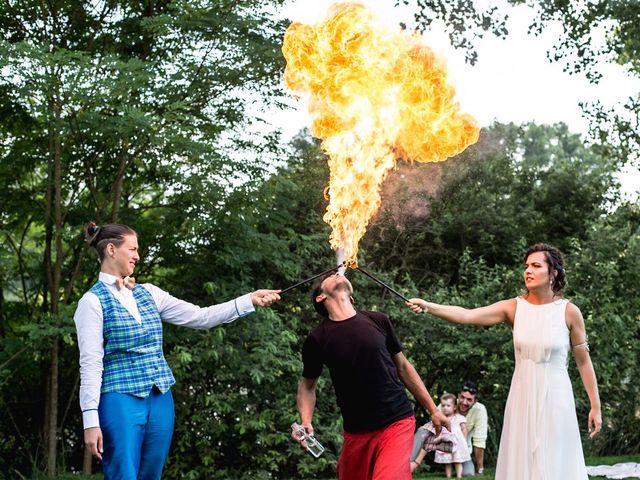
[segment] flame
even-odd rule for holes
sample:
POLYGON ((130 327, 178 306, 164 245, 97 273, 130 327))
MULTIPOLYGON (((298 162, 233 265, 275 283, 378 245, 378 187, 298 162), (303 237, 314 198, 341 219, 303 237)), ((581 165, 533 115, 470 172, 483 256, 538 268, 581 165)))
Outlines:
POLYGON ((385 26, 362 4, 344 3, 332 6, 327 20, 313 25, 294 23, 286 30, 283 51, 287 64, 284 76, 285 82, 291 91, 307 100, 312 120, 312 134, 322 140, 322 148, 329 156, 330 180, 326 193, 329 203, 323 219, 332 227, 330 242, 334 250, 343 250, 347 265, 353 268, 357 266, 358 244, 381 202, 380 189, 388 171, 395 166, 397 158, 421 162, 441 161, 459 153, 478 139, 479 129, 472 116, 459 113, 459 106, 454 100, 454 89, 447 82, 446 63, 424 44, 421 36, 414 32, 396 32, 385 26))

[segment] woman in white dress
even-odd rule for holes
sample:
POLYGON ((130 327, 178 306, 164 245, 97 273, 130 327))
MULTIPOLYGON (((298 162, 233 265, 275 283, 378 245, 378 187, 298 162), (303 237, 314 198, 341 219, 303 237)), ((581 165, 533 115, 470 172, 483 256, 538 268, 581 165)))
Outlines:
POLYGON ((529 248, 525 255, 524 275, 525 293, 517 298, 503 300, 488 306, 473 309, 435 304, 415 297, 406 304, 416 313, 427 312, 450 322, 467 325, 490 326, 505 322, 512 327, 515 356, 515 368, 506 405, 495 480, 588 480, 586 472, 572 389, 567 370, 567 353, 572 350, 583 383, 591 404, 588 420, 588 429, 592 438, 600 431, 602 420, 596 375, 590 358, 584 321, 579 308, 562 297, 562 290, 566 283, 563 256, 555 247, 544 244, 536 244, 529 248))

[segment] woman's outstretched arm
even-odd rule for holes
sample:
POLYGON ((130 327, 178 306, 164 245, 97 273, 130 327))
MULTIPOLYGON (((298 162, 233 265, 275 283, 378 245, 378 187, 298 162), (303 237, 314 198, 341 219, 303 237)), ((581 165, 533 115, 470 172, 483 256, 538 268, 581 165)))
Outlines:
POLYGON ((470 309, 457 306, 443 305, 430 302, 417 298, 412 298, 405 304, 415 313, 429 313, 452 323, 467 325, 490 326, 505 322, 513 325, 513 318, 515 314, 516 300, 514 299, 503 300, 487 306, 470 309))

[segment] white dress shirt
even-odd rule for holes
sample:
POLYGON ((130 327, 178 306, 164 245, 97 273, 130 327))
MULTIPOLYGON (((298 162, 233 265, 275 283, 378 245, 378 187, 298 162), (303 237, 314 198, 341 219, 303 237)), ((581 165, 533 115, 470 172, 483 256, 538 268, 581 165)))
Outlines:
MULTIPOLYGON (((103 339, 103 313, 100 301, 94 293, 86 292, 79 302, 74 317, 77 333, 80 356, 80 377, 81 381, 79 395, 85 429, 99 426, 98 408, 102 381, 104 348, 103 339)), ((227 302, 203 308, 176 298, 152 284, 141 284, 151 294, 159 312, 161 320, 168 323, 199 329, 211 328, 224 323, 229 323, 240 317, 255 311, 250 293, 227 302)), ((99 279, 136 320, 141 324, 141 317, 132 290, 124 287, 119 291, 116 286, 116 277, 100 271, 99 279)))

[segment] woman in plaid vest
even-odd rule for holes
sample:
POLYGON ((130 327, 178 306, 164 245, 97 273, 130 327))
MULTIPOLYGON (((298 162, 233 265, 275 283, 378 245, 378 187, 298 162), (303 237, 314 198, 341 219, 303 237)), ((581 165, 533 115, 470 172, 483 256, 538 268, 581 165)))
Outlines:
POLYGON ((89 244, 97 250, 102 265, 98 281, 80 300, 74 318, 76 324, 80 354, 80 404, 83 414, 85 444, 95 457, 102 460, 105 480, 120 479, 159 479, 169 450, 174 424, 174 407, 170 387, 176 383, 162 351, 162 321, 202 329, 211 328, 254 312, 256 306, 267 306, 280 298, 277 290, 258 290, 222 304, 202 308, 176 298, 152 284, 136 284, 131 276, 139 259, 137 233, 127 225, 111 224, 100 226, 90 223, 86 232, 89 244))

